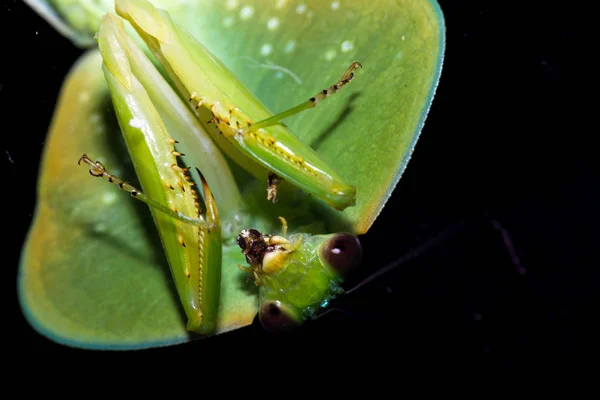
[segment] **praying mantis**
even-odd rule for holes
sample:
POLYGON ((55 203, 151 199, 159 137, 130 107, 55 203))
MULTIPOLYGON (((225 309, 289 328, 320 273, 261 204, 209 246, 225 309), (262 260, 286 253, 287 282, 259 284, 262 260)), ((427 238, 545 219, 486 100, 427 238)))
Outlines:
MULTIPOLYGON (((42 267, 34 249, 45 246, 34 223, 23 256, 20 289, 22 307, 34 328, 59 342, 80 347, 129 349, 185 342, 198 335, 212 335, 249 324, 256 314, 268 330, 292 327, 313 316, 340 292, 343 273, 357 266, 362 252, 357 236, 369 228, 405 167, 431 101, 440 72, 443 49, 443 22, 436 4, 415 5, 400 1, 412 14, 425 34, 416 44, 432 47, 419 80, 409 110, 400 110, 412 116, 404 121, 406 136, 397 134, 395 140, 381 133, 380 121, 373 119, 348 128, 372 135, 353 143, 350 135, 339 134, 322 142, 327 151, 317 152, 285 124, 295 118, 301 126, 313 126, 303 116, 334 105, 337 97, 354 87, 379 93, 398 79, 398 71, 377 68, 373 54, 364 54, 363 65, 375 72, 361 88, 354 74, 361 65, 352 59, 312 97, 305 89, 307 101, 277 114, 271 113, 220 59, 184 28, 175 10, 162 10, 146 1, 115 1, 113 9, 102 15, 95 38, 99 52, 88 54, 76 68, 103 72, 86 81, 76 81, 77 69, 65 90, 65 103, 70 92, 96 99, 108 93, 130 162, 141 188, 120 177, 125 165, 114 157, 97 135, 84 132, 69 136, 69 143, 82 152, 64 164, 83 190, 77 204, 92 204, 105 218, 92 218, 77 207, 65 207, 71 213, 59 225, 82 227, 84 234, 63 239, 67 246, 86 236, 104 237, 107 228, 101 227, 108 213, 131 214, 133 199, 119 198, 119 204, 130 211, 118 212, 115 191, 127 193, 148 206, 176 288, 178 302, 164 290, 164 276, 141 279, 137 273, 146 260, 129 261, 136 266, 129 271, 105 261, 100 271, 85 271, 109 282, 129 282, 119 287, 99 286, 88 277, 78 287, 90 289, 83 298, 75 283, 69 283, 71 297, 53 293, 48 280, 38 279, 30 272, 42 267), (88 296, 110 306, 118 316, 81 317, 78 302, 88 296), (359 159, 387 161, 396 167, 384 169, 374 191, 368 181, 377 181, 359 159), (364 145, 373 141, 394 151, 382 155, 364 145), (77 160, 95 177, 106 179, 107 183, 83 177, 77 160), (113 326, 129 318, 136 320, 127 328, 113 326), (50 299, 53 306, 45 310, 41 303, 50 299), (335 93, 321 107, 308 110, 335 93), (161 327, 146 325, 146 316, 161 327), (242 181, 250 187, 240 191, 242 181)), ((263 15, 279 10, 311 20, 324 12, 318 3, 275 2, 263 15)), ((238 25, 253 19, 257 26, 259 8, 230 1, 225 4, 205 2, 207 13, 218 6, 235 13, 238 25)), ((374 10, 357 2, 331 2, 328 12, 337 13, 340 7, 367 15, 374 10)), ((56 268, 62 276, 75 280, 82 271, 56 268)), ((133 228, 122 234, 108 233, 119 240, 140 234, 133 228)), ((60 185, 41 178, 50 193, 60 192, 60 185)), ((383 124, 383 130, 397 131, 396 117, 383 124)), ((58 107, 53 134, 63 128, 58 107)), ((84 241, 112 252, 119 246, 103 247, 85 237, 84 241)), ((236 26, 227 15, 221 22, 229 29, 236 26)), ((266 22, 267 30, 277 26, 272 16, 266 22)), ((84 268, 90 257, 75 257, 84 268)), ((290 38, 282 48, 294 51, 290 38)), ((271 68, 275 64, 264 63, 265 70, 284 72, 271 68)), ((343 54, 353 44, 341 43, 343 54)), ((137 254, 149 245, 145 243, 134 250, 137 254)), ((261 46, 261 54, 269 53, 269 47, 261 46)))

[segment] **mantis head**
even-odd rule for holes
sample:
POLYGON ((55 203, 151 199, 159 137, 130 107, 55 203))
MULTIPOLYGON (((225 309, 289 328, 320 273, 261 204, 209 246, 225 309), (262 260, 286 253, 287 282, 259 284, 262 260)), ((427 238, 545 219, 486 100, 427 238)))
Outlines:
POLYGON ((259 303, 259 319, 264 328, 273 331, 285 330, 302 324, 306 319, 315 317, 321 309, 326 307, 332 299, 343 292, 340 284, 346 275, 360 264, 362 257, 362 248, 357 236, 347 233, 341 233, 318 235, 293 234, 286 237, 287 229, 284 222, 283 236, 266 235, 253 228, 244 230, 237 236, 237 243, 250 266, 240 268, 253 274, 256 283, 260 288, 259 303))

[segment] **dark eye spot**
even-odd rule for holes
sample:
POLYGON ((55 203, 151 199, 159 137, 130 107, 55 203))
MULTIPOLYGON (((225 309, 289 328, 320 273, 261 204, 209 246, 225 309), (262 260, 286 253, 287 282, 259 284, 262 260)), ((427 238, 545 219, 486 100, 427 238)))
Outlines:
POLYGON ((287 330, 299 326, 301 322, 297 316, 293 315, 294 313, 278 301, 269 301, 262 305, 259 314, 259 319, 262 325, 266 330, 273 331, 278 331, 287 330))
POLYGON ((250 237, 256 238, 260 238, 262 235, 258 230, 254 229, 249 229, 248 232, 250 237))
POLYGON ((362 248, 360 242, 356 236, 351 234, 344 233, 332 236, 322 247, 322 254, 327 263, 340 274, 345 274, 359 265, 362 259, 362 248))
POLYGON ((246 246, 246 241, 244 237, 241 234, 237 236, 237 243, 239 247, 243 250, 245 250, 246 246))

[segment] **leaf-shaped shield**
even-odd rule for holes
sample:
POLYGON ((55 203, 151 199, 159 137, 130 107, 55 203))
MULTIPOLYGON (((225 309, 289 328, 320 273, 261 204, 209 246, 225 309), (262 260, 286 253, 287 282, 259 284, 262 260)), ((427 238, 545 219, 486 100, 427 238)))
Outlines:
MULTIPOLYGON (((353 84, 318 107, 285 121, 292 131, 317 151, 324 161, 336 169, 342 178, 357 187, 356 205, 340 212, 309 201, 303 212, 328 231, 350 230, 361 235, 370 228, 404 171, 425 120, 440 74, 444 51, 445 29, 442 15, 436 1, 390 0, 367 2, 361 0, 321 1, 258 1, 182 2, 164 8, 228 67, 274 113, 304 101, 317 90, 329 86, 352 61, 360 61, 365 68, 353 84)), ((167 264, 146 206, 133 201, 125 194, 85 177, 75 163, 82 153, 93 150, 115 172, 135 183, 127 153, 122 143, 100 66, 102 61, 95 50, 83 56, 64 83, 48 137, 41 166, 35 218, 23 250, 19 278, 20 303, 29 321, 38 331, 60 343, 87 348, 129 349, 180 343, 190 339, 169 275, 167 264)), ((224 246, 220 333, 250 324, 256 313, 256 291, 246 283, 236 265, 243 262, 242 254, 233 247, 224 246)), ((248 210, 262 219, 265 202, 249 201, 248 210)))

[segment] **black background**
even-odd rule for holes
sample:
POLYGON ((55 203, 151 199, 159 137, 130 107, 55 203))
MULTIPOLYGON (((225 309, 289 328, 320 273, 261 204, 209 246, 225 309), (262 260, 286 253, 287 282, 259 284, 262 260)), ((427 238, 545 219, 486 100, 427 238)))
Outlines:
MULTIPOLYGON (((600 283, 596 253, 598 215, 598 172, 591 167, 596 159, 591 147, 581 140, 598 128, 577 128, 580 110, 575 103, 574 81, 578 74, 576 36, 570 27, 570 10, 546 3, 527 2, 531 8, 516 7, 505 2, 440 1, 448 25, 446 55, 440 85, 415 152, 403 178, 371 231, 362 238, 369 262, 349 280, 347 288, 452 226, 458 226, 444 240, 337 303, 341 309, 286 336, 266 334, 258 325, 192 344, 129 354, 178 352, 206 357, 233 350, 249 356, 270 351, 339 356, 378 354, 395 361, 406 355, 478 355, 510 365, 518 365, 524 356, 570 354, 594 350, 597 293, 600 283), (519 264, 512 258, 498 224, 510 235, 519 264)), ((0 98, 2 114, 1 144, 3 216, 3 276, 15 320, 10 330, 15 344, 23 351, 81 352, 54 343, 35 333, 23 319, 14 293, 19 252, 32 218, 40 154, 62 80, 80 53, 24 4, 9 0, 0 6, 4 43, 0 79, 0 98)))

